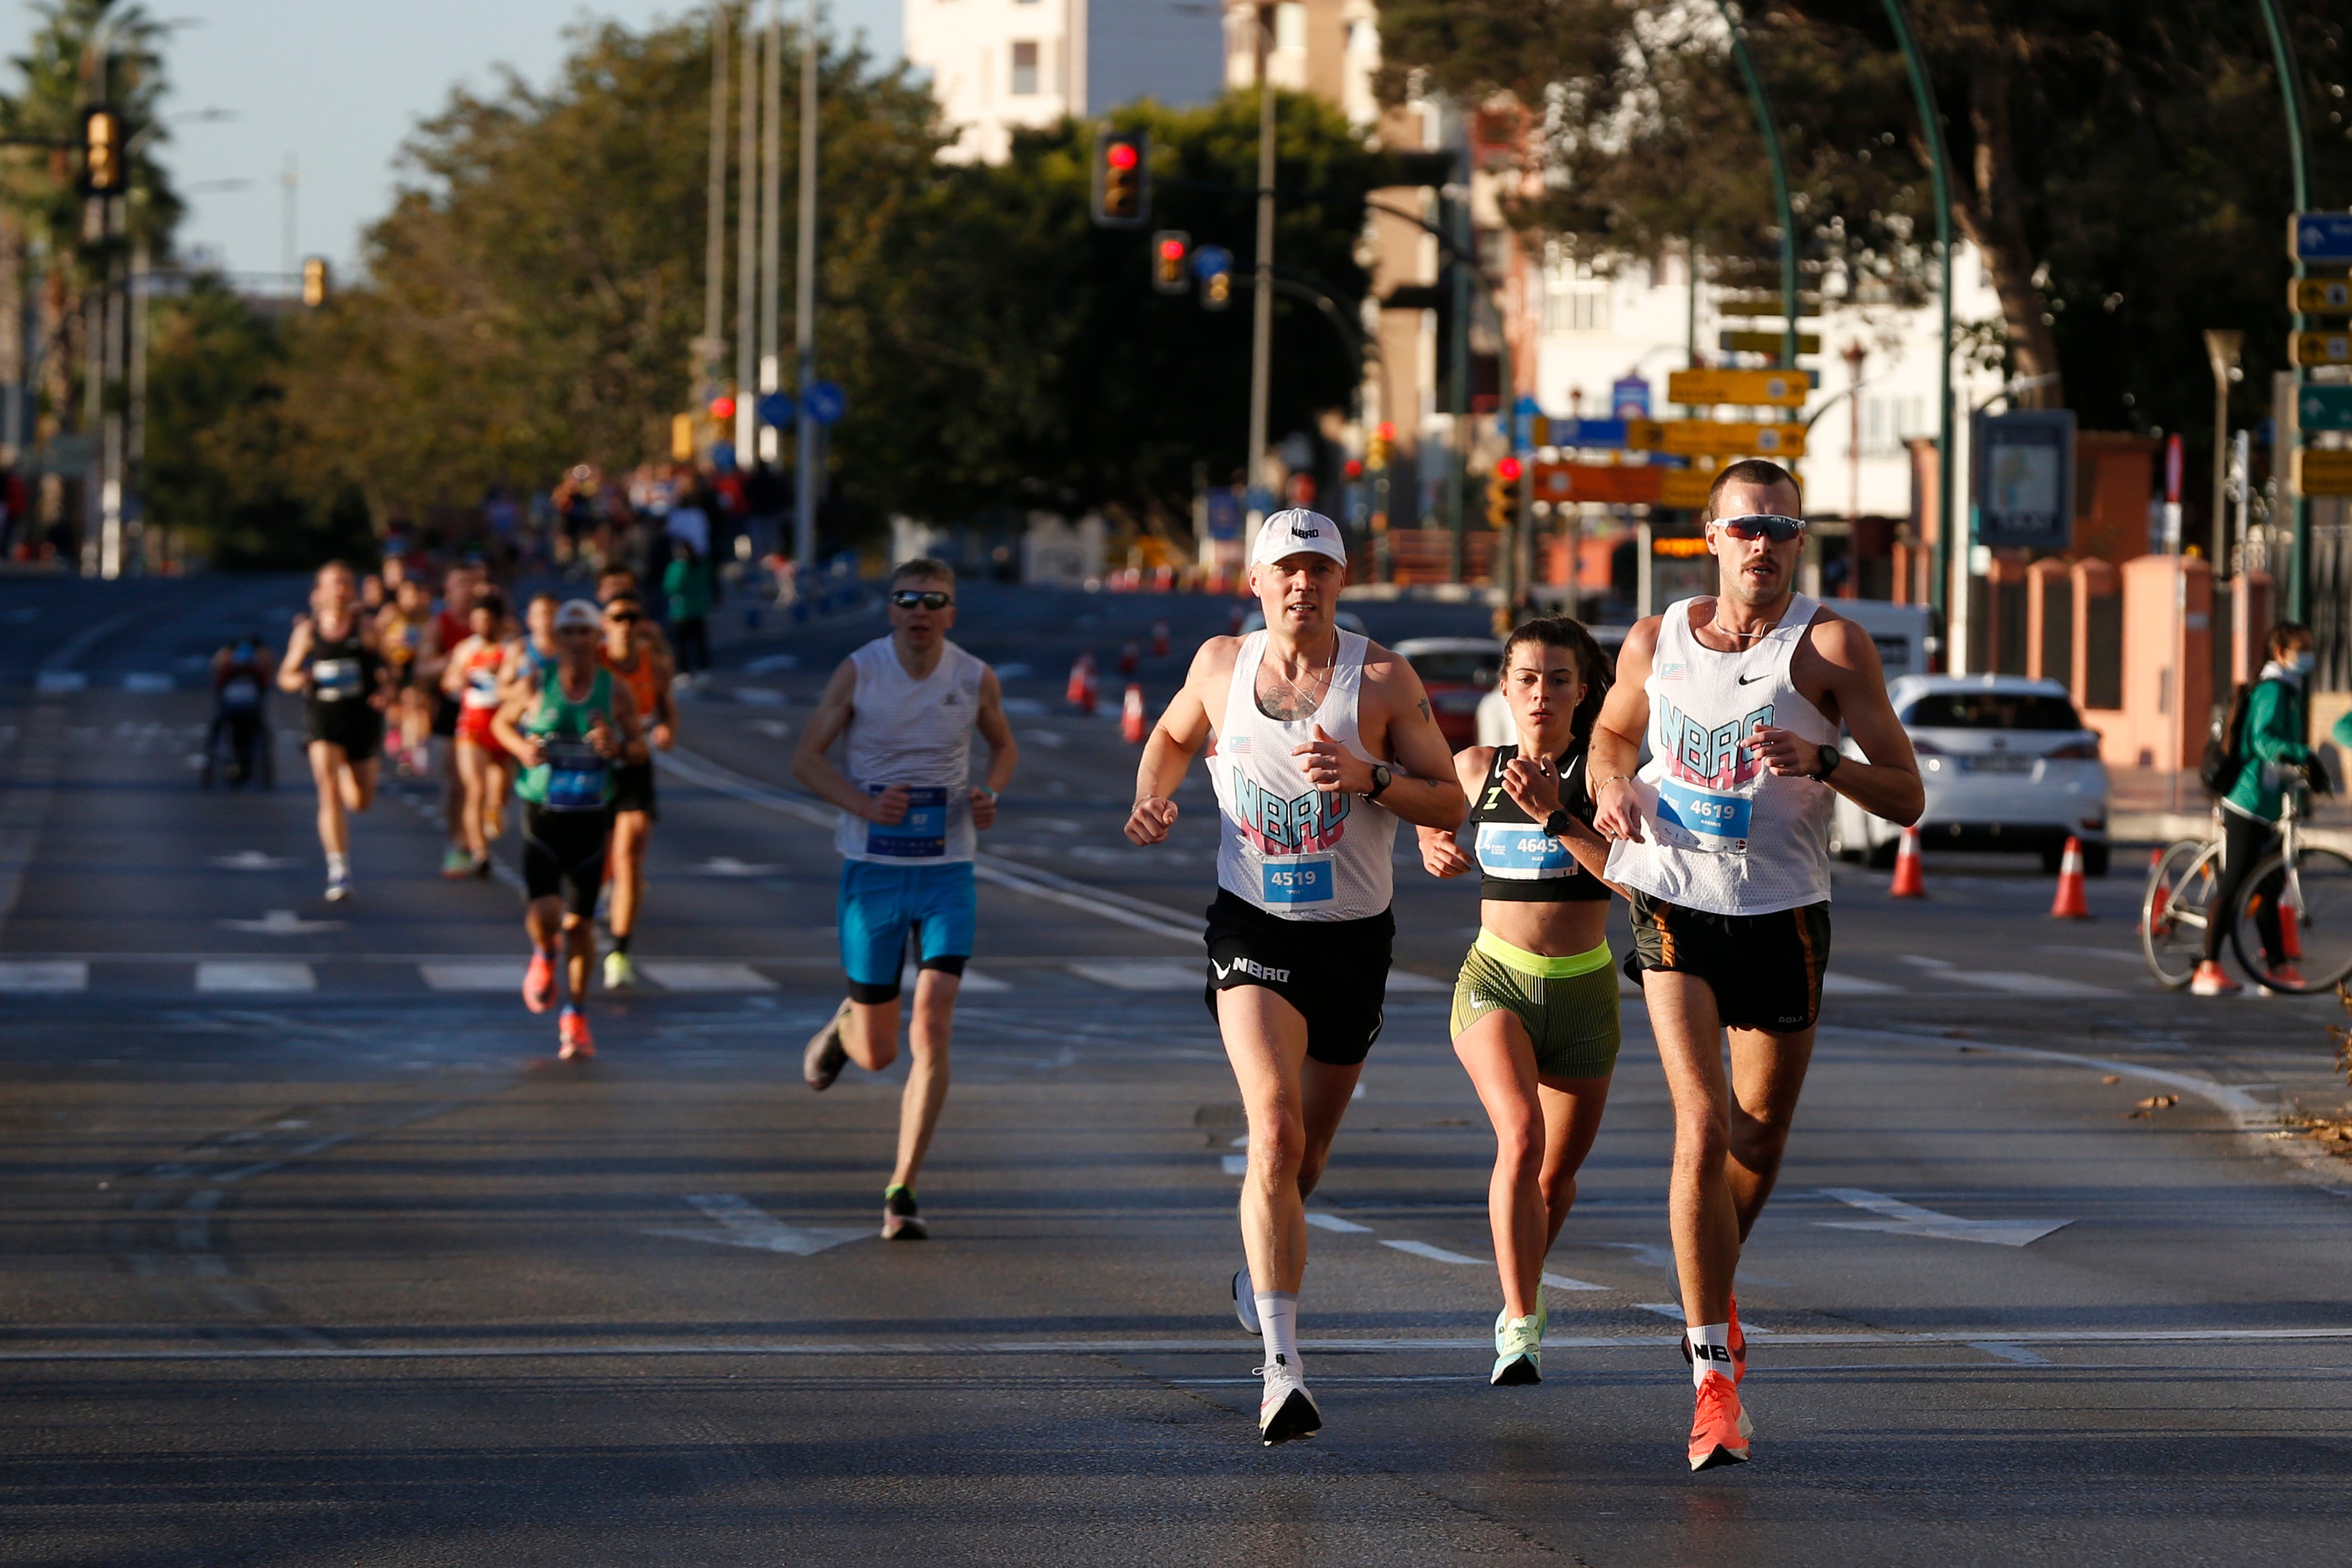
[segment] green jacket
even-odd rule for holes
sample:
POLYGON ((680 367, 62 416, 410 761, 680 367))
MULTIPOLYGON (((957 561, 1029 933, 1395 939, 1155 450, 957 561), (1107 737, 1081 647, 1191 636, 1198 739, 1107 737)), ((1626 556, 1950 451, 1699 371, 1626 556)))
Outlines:
POLYGON ((678 554, 668 563, 664 572, 664 585, 672 623, 707 617, 709 607, 709 584, 703 562, 678 554))
POLYGON ((2234 786, 2223 796, 2224 802, 2264 821, 2276 822, 2282 816, 2282 793, 2275 770, 2263 767, 2265 763, 2299 766, 2308 761, 2312 752, 2301 741, 2305 729, 2305 695, 2300 686, 2273 677, 2258 681, 2249 691, 2239 750, 2243 764, 2234 786))

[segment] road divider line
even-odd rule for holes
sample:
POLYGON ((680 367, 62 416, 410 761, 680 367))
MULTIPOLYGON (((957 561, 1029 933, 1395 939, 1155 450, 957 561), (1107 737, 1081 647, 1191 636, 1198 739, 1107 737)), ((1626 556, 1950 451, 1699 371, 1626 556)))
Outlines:
POLYGON ((873 1228, 805 1227, 791 1226, 774 1218, 738 1194, 714 1194, 688 1195, 684 1201, 715 1224, 710 1229, 673 1226, 646 1227, 646 1234, 770 1252, 805 1257, 877 1234, 873 1228))
POLYGON ((1971 1220, 1939 1213, 1863 1189, 1827 1188, 1816 1190, 1838 1202, 1884 1216, 1874 1221, 1813 1221, 1817 1226, 2023 1247, 2074 1222, 2071 1220, 1971 1220))

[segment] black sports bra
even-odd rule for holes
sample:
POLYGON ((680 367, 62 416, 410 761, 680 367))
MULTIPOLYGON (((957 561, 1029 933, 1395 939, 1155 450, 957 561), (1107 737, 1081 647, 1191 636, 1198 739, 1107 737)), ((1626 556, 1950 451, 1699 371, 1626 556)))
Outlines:
MULTIPOLYGON (((1496 747, 1487 776, 1469 812, 1473 853, 1481 865, 1481 897, 1487 900, 1536 902, 1599 901, 1612 897, 1608 887, 1581 868, 1563 842, 1542 834, 1540 825, 1513 801, 1502 784, 1505 767, 1520 753, 1517 744, 1496 747)), ((1594 808, 1583 783, 1586 746, 1580 740, 1559 762, 1560 797, 1570 816, 1590 825, 1594 808)))

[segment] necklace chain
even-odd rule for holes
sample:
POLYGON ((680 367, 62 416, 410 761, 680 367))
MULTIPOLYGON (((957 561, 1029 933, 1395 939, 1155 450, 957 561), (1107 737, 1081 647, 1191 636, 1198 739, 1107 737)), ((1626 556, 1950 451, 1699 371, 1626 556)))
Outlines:
POLYGON ((1786 616, 1786 611, 1770 625, 1756 631, 1747 632, 1738 631, 1724 626, 1719 619, 1719 598, 1717 607, 1711 610, 1709 627, 1728 637, 1745 640, 1755 640, 1768 636, 1778 628, 1786 616))

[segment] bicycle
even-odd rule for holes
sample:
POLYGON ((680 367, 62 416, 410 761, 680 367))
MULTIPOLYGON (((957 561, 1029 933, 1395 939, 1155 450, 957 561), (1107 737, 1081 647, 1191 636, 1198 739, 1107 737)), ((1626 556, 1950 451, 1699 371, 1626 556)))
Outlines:
POLYGON ((2328 992, 2352 973, 2352 860, 2338 851, 2302 841, 2303 790, 2290 789, 2283 800, 2279 848, 2257 863, 2227 911, 2212 909, 2221 877, 2222 850, 2218 805, 2211 837, 2177 841, 2162 851, 2150 869, 2141 907, 2140 931, 2145 959, 2160 983, 2175 990, 2187 988, 2201 958, 2212 919, 2222 918, 2240 963, 2255 984, 2271 992, 2303 995, 2328 992))

